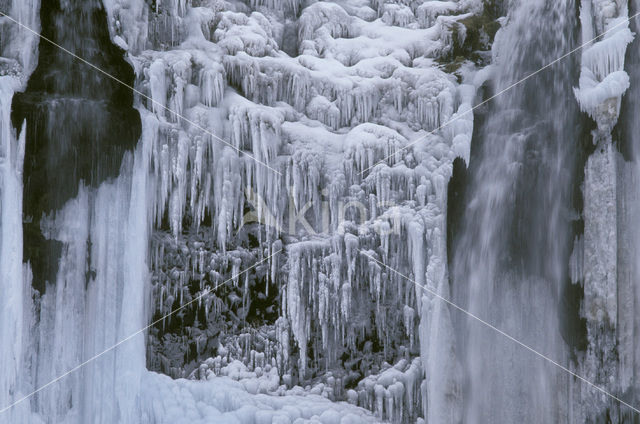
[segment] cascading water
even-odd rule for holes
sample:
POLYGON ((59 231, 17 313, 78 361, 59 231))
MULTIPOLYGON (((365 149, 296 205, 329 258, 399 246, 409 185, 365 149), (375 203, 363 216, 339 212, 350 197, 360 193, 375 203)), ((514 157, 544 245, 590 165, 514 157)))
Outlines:
MULTIPOLYGON (((560 312, 567 283, 567 267, 571 237, 572 198, 578 155, 578 112, 572 89, 576 79, 572 60, 567 60, 511 89, 493 101, 484 124, 475 133, 466 197, 466 208, 455 239, 452 272, 455 298, 471 312, 558 362, 566 365, 569 351, 562 337, 561 322, 571 318, 560 312)), ((457 323, 465 358, 465 422, 562 422, 567 420, 567 376, 555 367, 534 356, 516 344, 477 322, 460 318, 457 323)), ((576 5, 572 0, 553 1, 519 1, 510 11, 508 23, 494 45, 496 73, 493 91, 499 92, 569 51, 575 45, 576 5)))

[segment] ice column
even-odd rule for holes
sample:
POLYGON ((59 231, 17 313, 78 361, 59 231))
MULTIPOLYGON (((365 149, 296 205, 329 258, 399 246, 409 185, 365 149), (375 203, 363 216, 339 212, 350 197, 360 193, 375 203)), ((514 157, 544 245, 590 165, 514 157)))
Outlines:
MULTIPOLYGON (((612 130, 618 120, 622 96, 629 87, 629 78, 624 69, 625 55, 628 45, 634 37, 629 28, 627 5, 619 2, 584 1, 581 8, 582 35, 586 41, 606 32, 604 36, 583 51, 579 88, 575 90, 579 104, 597 124, 597 129, 592 132, 595 150, 588 159, 585 168, 584 193, 584 243, 577 246, 584 249, 584 298, 581 310, 587 324, 588 345, 581 371, 586 379, 617 393, 617 360, 618 295, 618 173, 619 155, 612 142, 612 130)), ((611 402, 587 387, 583 387, 581 392, 584 408, 581 412, 591 417, 603 414, 611 402)))

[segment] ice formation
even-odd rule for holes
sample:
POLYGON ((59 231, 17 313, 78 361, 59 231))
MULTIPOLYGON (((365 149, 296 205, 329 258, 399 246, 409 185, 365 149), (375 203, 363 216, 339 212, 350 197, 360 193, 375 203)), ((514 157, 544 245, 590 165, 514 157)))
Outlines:
POLYGON ((604 134, 610 133, 618 118, 621 98, 624 93, 629 87, 629 78, 623 68, 627 45, 633 40, 634 36, 629 28, 628 15, 627 9, 624 5, 606 1, 602 2, 594 2, 586 1, 581 6, 581 19, 583 30, 582 35, 586 42, 592 41, 582 52, 582 66, 579 84, 576 94, 582 110, 588 113, 597 122, 599 131, 604 134))
MULTIPOLYGON (((620 157, 613 143, 622 143, 624 138, 631 145, 638 135, 627 132, 624 137, 612 130, 620 115, 622 96, 631 85, 625 62, 627 46, 634 40, 635 34, 631 32, 630 25, 638 29, 636 20, 628 21, 629 11, 637 11, 637 2, 627 5, 621 2, 601 2, 586 5, 581 14, 583 25, 593 27, 596 36, 607 32, 604 37, 583 53, 583 65, 580 88, 575 92, 582 106, 598 124, 592 135, 596 149, 586 162, 584 189, 584 239, 574 247, 574 253, 578 258, 579 279, 583 281, 585 298, 582 309, 587 331, 587 349, 580 370, 592 380, 613 391, 634 392, 635 373, 629 362, 629 350, 634 342, 628 331, 631 320, 628 315, 629 301, 635 295, 628 292, 626 275, 634 269, 626 263, 627 254, 623 249, 632 249, 622 229, 633 212, 624 210, 632 207, 635 196, 626 185, 635 179, 635 156, 628 162, 620 157), (583 79, 595 81, 586 83, 593 86, 586 90, 586 97, 582 93, 583 79)), ((607 401, 584 391, 581 396, 592 403, 585 415, 603 414, 611 408, 607 401)), ((616 411, 614 416, 625 417, 625 411, 616 411)), ((635 42, 630 46, 630 51, 638 47, 635 42)), ((631 128, 629 123, 622 123, 622 127, 631 128)))
MULTIPOLYGON (((639 82, 628 61, 637 24, 626 19, 640 5, 622 0, 495 1, 371 0, 310 1, 288 0, 87 0, 82 7, 105 7, 104 38, 119 49, 134 73, 134 104, 143 127, 137 146, 124 154, 118 175, 98 182, 84 181, 62 207, 45 214, 38 226, 45 239, 61 247, 55 278, 42 288, 23 254, 22 172, 28 124, 11 122, 12 97, 25 89, 38 61, 37 37, 3 19, 0 89, 0 265, 2 292, 0 299, 0 409, 88 359, 86 365, 0 415, 0 422, 236 422, 240 423, 481 422, 596 422, 603 417, 622 423, 629 411, 463 315, 437 297, 449 299, 615 394, 636 400, 634 317, 637 236, 627 233, 637 208, 635 159, 624 158, 615 146, 632 137, 633 86, 639 82), (515 89, 514 82, 597 36, 587 47, 515 89), (476 109, 481 100, 508 87, 510 91, 476 109), (593 128, 588 144, 579 138, 593 128)), ((15 1, 7 11, 16 19, 39 31, 38 0, 15 1)), ((68 8, 80 7, 77 0, 64 0, 68 8)))
MULTIPOLYGON (((397 14, 390 5, 379 5, 380 20, 368 7, 319 2, 302 9, 297 27, 299 55, 293 57, 277 50, 284 30, 271 24, 283 10, 261 9, 246 14, 238 4, 212 16, 209 8, 165 9, 181 38, 179 48, 151 50, 132 55, 149 108, 160 120, 156 168, 159 176, 155 214, 158 225, 165 219, 178 244, 183 236, 185 216, 196 229, 209 219, 219 254, 208 253, 210 242, 188 243, 175 251, 160 240, 152 262, 161 266, 153 291, 160 313, 184 302, 265 254, 242 246, 243 233, 257 223, 265 226, 256 236, 269 253, 277 250, 283 236, 287 238, 285 252, 276 259, 281 265, 233 283, 234 289, 208 297, 198 318, 180 317, 177 326, 204 319, 211 328, 219 318, 210 314, 211 309, 243 321, 254 304, 276 294, 282 299, 273 306, 281 315, 274 325, 268 352, 288 384, 307 384, 342 363, 341 355, 355 356, 363 343, 371 361, 406 361, 419 355, 423 341, 432 361, 450 353, 452 340, 444 338, 447 348, 439 351, 440 337, 428 335, 450 327, 448 312, 403 278, 389 273, 360 253, 363 249, 444 293, 447 289, 443 240, 446 185, 455 157, 468 158, 474 118, 470 111, 476 89, 472 84, 458 86, 457 79, 438 69, 434 60, 449 54, 452 18, 445 16, 425 28, 407 14, 419 13, 405 6, 397 14), (281 175, 217 141, 219 136, 278 171, 281 175), (164 110, 165 105, 216 135, 208 134, 164 110), (451 120, 455 123, 436 134, 426 134, 451 120), (405 148, 411 141, 422 137, 427 141, 405 148), (195 292, 190 289, 193 279, 199 281, 195 292), (389 126, 386 116, 399 123, 389 126)), ((399 421, 424 415, 422 398, 442 384, 449 384, 445 376, 430 378, 422 391, 423 364, 414 361, 404 378, 380 386, 396 394, 376 411, 380 417, 399 421)), ((168 373, 178 372, 176 356, 182 352, 194 360, 210 350, 205 338, 220 333, 198 330, 193 347, 168 349, 187 334, 170 330, 172 317, 158 331, 157 364, 168 373)), ((356 382, 366 369, 362 368, 336 378, 356 382)), ((455 408, 444 396, 430 411, 437 415, 438 408, 455 408)), ((247 360, 252 348, 241 347, 234 358, 247 360)), ((113 25, 111 29, 127 41, 127 28, 113 25)), ((355 403, 371 409, 370 394, 355 403)), ((469 10, 470 5, 458 4, 454 12, 469 10)), ((249 336, 247 343, 266 345, 249 336)))

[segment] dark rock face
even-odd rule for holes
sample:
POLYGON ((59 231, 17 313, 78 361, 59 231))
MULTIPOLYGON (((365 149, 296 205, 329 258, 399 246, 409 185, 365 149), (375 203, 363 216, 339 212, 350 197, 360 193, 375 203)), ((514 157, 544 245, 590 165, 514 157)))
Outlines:
POLYGON ((36 286, 54 278, 57 259, 56 248, 44 239, 38 227, 41 216, 59 209, 68 200, 76 196, 81 182, 89 186, 95 186, 118 174, 124 154, 134 148, 141 133, 140 115, 133 107, 133 93, 131 89, 88 65, 73 55, 84 59, 125 84, 132 86, 134 81, 134 71, 124 58, 124 52, 112 43, 109 37, 106 13, 100 0, 44 0, 41 7, 42 36, 52 42, 41 40, 38 66, 28 82, 27 91, 14 96, 12 118, 14 126, 20 130, 23 122, 27 120, 24 174, 24 194, 25 240, 24 259, 31 262, 36 286))

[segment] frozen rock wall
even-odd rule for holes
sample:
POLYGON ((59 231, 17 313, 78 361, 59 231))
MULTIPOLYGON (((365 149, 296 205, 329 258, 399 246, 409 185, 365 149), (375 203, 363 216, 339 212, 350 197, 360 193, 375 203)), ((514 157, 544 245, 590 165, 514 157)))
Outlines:
MULTIPOLYGON (((575 92, 583 108, 582 79, 594 77, 594 91, 604 90, 588 111, 598 127, 592 132, 594 149, 585 166, 584 239, 579 241, 574 249, 574 256, 580 259, 578 267, 580 279, 584 281, 584 297, 582 311, 587 327, 588 343, 583 361, 579 368, 584 375, 633 404, 637 399, 637 372, 635 368, 635 334, 638 322, 634 312, 637 294, 634 288, 637 278, 635 260, 638 250, 635 220, 637 216, 637 189, 633 186, 637 178, 635 107, 631 100, 637 94, 634 88, 637 83, 637 74, 633 69, 637 59, 637 18, 628 21, 627 17, 639 11, 637 2, 601 2, 585 3, 581 15, 583 26, 592 29, 592 37, 609 32, 583 52, 580 89, 575 92), (604 89, 607 85, 618 87, 614 90, 604 89)), ((580 394, 583 415, 604 420, 606 416, 614 422, 629 422, 635 414, 611 399, 604 399, 583 389, 580 394)))
MULTIPOLYGON (((24 358, 28 352, 25 341, 29 337, 31 314, 31 287, 23 283, 22 245, 23 241, 21 229, 22 223, 22 171, 25 143, 24 136, 18 138, 11 121, 11 102, 15 92, 24 89, 27 76, 34 70, 37 53, 37 37, 26 30, 14 28, 4 17, 0 22, 0 29, 4 42, 2 48, 2 74, 0 81, 0 250, 0 319, 2 326, 0 333, 0 341, 3 347, 0 351, 0 360, 2 364, 0 375, 0 400, 4 406, 9 404, 29 391, 25 384, 25 363, 24 358)), ((9 4, 11 13, 17 15, 37 31, 39 27, 38 11, 39 1, 31 2, 13 2, 9 4)), ((30 408, 25 404, 3 413, 2 422, 27 422, 30 418, 30 408)))
POLYGON ((16 30, 7 29, 6 72, 16 74, 5 84, 3 230, 23 219, 26 231, 3 231, 2 269, 10 274, 3 314, 23 316, 16 327, 3 326, 3 338, 17 350, 6 349, 8 404, 87 360, 91 361, 11 411, 33 415, 27 420, 133 422, 142 414, 151 423, 167 419, 145 409, 154 392, 141 399, 143 337, 126 337, 213 287, 217 290, 151 328, 147 344, 148 365, 176 376, 185 375, 209 355, 237 359, 258 378, 266 371, 275 381, 259 391, 295 390, 287 395, 325 393, 331 400, 346 400, 374 411, 381 418, 401 422, 423 416, 455 416, 457 385, 444 371, 424 379, 426 370, 442 358, 456 368, 448 312, 403 277, 385 270, 384 263, 447 295, 445 227, 446 185, 456 156, 468 161, 475 87, 465 76, 479 64, 458 58, 452 67, 445 66, 467 39, 463 20, 484 11, 478 2, 449 2, 444 9, 436 2, 344 2, 104 1, 111 46, 104 36, 102 4, 65 1, 14 7, 12 17, 37 30, 39 9, 46 36, 133 86, 143 133, 135 152, 128 133, 112 134, 111 143, 99 133, 113 114, 130 123, 116 128, 134 132, 139 124, 129 119, 131 90, 78 68, 83 64, 50 45, 40 47, 41 65, 15 43, 29 41, 16 30), (22 158, 26 151, 24 211, 20 211, 22 158), (132 83, 126 65, 115 57, 123 49, 136 75, 132 83), (24 256, 7 253, 22 242, 28 235, 24 256), (153 272, 149 299, 147 295, 147 263, 153 272), (79 27, 63 26, 79 12, 79 27), (73 114, 80 116, 77 128, 69 125, 73 114), (87 31, 80 45, 72 34, 87 31), (128 343, 103 352, 123 338, 128 343), (237 273, 262 260, 251 272, 237 273), (436 387, 449 386, 443 398, 436 387), (13 90, 27 90, 13 99, 13 90), (75 144, 80 137, 93 142, 75 144), (71 69, 63 77, 58 68, 71 69))
MULTIPOLYGON (((2 9, 25 28, 3 17, 3 64, 11 64, 2 78, 2 205, 0 271, 2 285, 3 371, 2 382, 3 392, 0 422, 134 422, 140 414, 139 389, 146 355, 142 336, 121 349, 102 354, 107 349, 147 324, 144 308, 146 297, 148 228, 147 210, 148 138, 142 140, 140 149, 125 154, 117 148, 128 141, 121 131, 102 132, 108 119, 125 117, 131 111, 122 105, 133 100, 132 94, 84 72, 80 63, 50 44, 36 48, 41 19, 43 34, 74 52, 97 59, 100 45, 111 54, 106 15, 100 2, 49 2, 41 8, 39 2, 14 2, 11 9, 2 9), (73 32, 60 26, 71 17, 87 18, 73 32), (78 33, 84 36, 81 48, 76 42, 78 33), (110 144, 110 135, 124 137, 110 144), (80 124, 70 119, 81 117, 80 124), (77 366, 95 357, 81 368, 77 366)), ((130 125, 124 131, 134 131, 134 146, 140 133, 139 120, 123 120, 130 125)), ((122 57, 110 65, 126 63, 122 57)))

